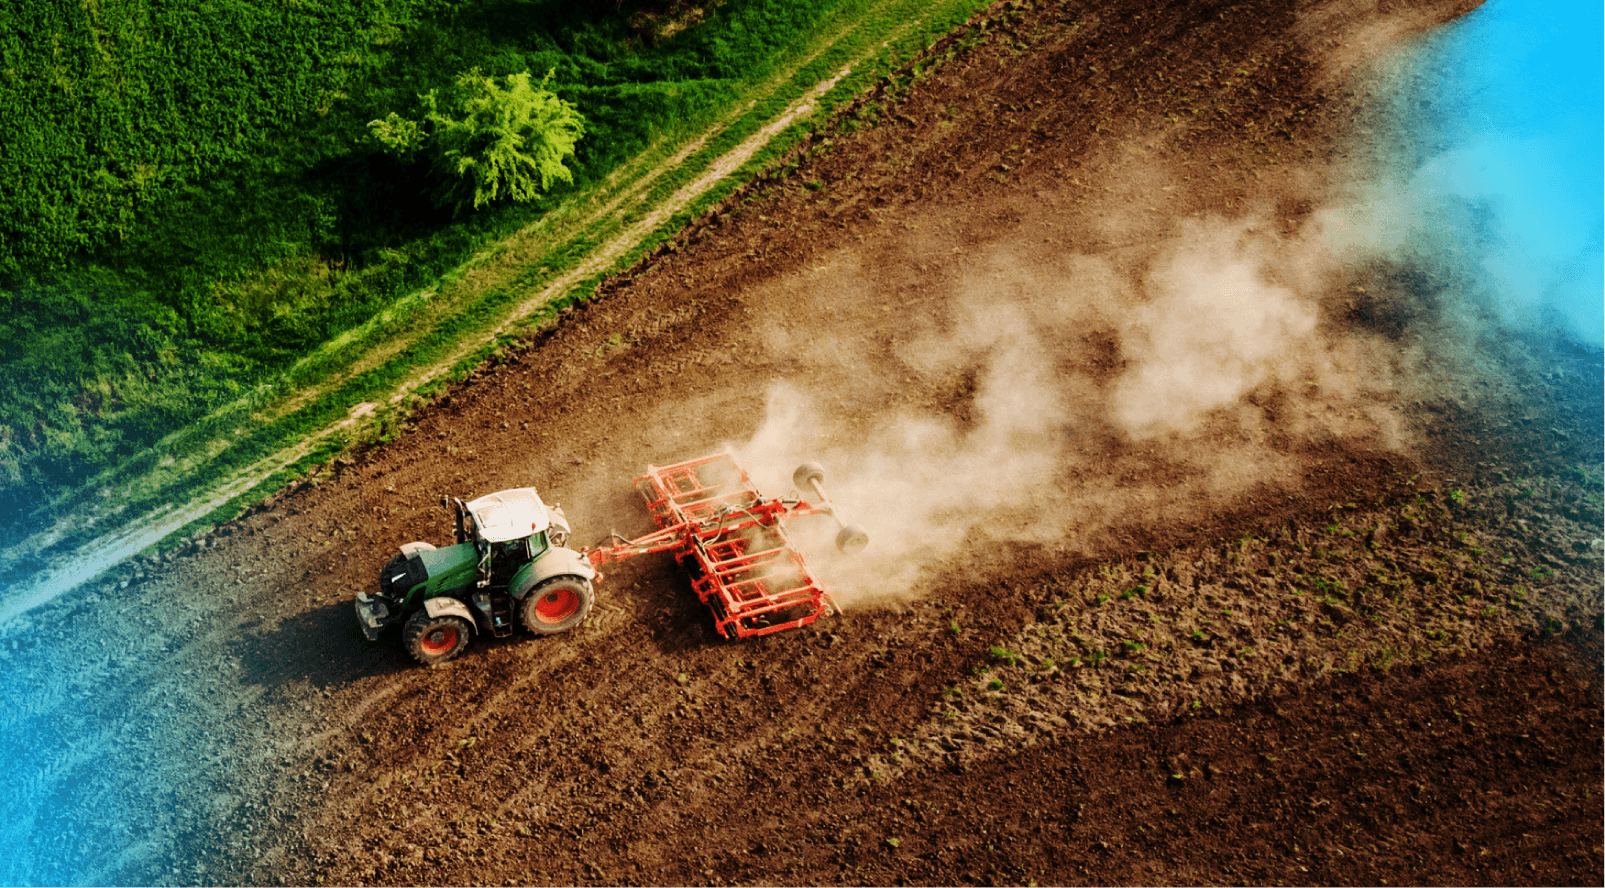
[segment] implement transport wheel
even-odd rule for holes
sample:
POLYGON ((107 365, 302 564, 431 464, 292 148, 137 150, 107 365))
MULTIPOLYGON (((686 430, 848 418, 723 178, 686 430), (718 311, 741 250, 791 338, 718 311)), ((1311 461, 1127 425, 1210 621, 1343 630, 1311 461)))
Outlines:
POLYGON ((822 484, 824 480, 824 469, 819 463, 809 462, 801 465, 794 471, 793 480, 795 485, 799 491, 806 493, 809 489, 812 483, 822 484))
POLYGON ((520 603, 520 617, 526 628, 538 635, 554 634, 574 628, 588 618, 594 599, 591 583, 581 577, 565 575, 546 580, 527 593, 520 603))
POLYGON ((862 551, 869 543, 868 533, 860 525, 846 525, 840 528, 835 540, 837 548, 845 554, 852 555, 862 551))
POLYGON ((469 640, 470 627, 460 618, 449 616, 431 618, 425 610, 418 610, 407 620, 403 633, 403 643, 409 654, 421 664, 430 665, 444 662, 455 657, 465 649, 469 640))

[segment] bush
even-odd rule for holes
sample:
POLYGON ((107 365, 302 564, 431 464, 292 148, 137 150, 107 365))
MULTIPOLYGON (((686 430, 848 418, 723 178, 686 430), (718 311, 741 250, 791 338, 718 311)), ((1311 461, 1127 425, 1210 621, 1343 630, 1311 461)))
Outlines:
POLYGON ((574 105, 546 90, 552 71, 535 86, 528 70, 510 75, 502 84, 475 69, 456 78, 454 87, 443 99, 434 89, 418 97, 425 108, 422 121, 409 120, 393 112, 367 125, 372 136, 389 152, 405 160, 419 151, 427 155, 439 179, 438 201, 458 209, 471 205, 474 209, 503 199, 524 203, 538 197, 557 181, 572 182, 572 175, 563 162, 573 156, 575 144, 585 131, 585 121, 574 105))

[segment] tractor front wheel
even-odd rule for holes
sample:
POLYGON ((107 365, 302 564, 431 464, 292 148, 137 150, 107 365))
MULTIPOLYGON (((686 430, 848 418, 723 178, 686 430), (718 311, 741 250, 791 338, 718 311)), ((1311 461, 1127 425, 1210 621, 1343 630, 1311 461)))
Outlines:
POLYGON ((455 657, 465 649, 469 640, 470 627, 461 618, 449 616, 430 617, 426 610, 418 610, 407 620, 403 633, 404 647, 413 658, 424 665, 431 665, 447 661, 455 657))
POLYGON ((520 616, 526 628, 538 635, 554 634, 572 629, 587 618, 592 608, 594 596, 590 582, 577 576, 559 576, 544 581, 526 594, 520 603, 520 616))

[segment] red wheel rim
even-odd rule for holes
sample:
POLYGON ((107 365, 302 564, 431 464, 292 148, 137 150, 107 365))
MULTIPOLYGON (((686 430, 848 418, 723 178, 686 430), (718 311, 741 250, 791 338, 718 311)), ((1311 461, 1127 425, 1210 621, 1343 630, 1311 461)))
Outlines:
POLYGON ((420 641, 420 648, 425 655, 434 656, 450 653, 458 644, 458 629, 454 626, 447 625, 434 628, 425 633, 420 641))
POLYGON ((535 609, 537 618, 543 623, 550 624, 558 623, 574 615, 580 607, 580 598, 573 590, 564 588, 554 590, 544 595, 536 602, 535 609))

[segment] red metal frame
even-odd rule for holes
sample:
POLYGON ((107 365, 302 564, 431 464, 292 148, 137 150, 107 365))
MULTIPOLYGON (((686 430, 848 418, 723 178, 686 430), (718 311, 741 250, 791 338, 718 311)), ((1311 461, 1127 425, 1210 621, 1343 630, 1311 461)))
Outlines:
POLYGON ((727 454, 719 454, 661 467, 652 466, 635 482, 659 531, 641 538, 584 550, 594 567, 642 554, 671 551, 686 572, 701 601, 713 610, 718 631, 729 639, 769 634, 810 624, 833 608, 830 596, 809 573, 800 554, 792 547, 781 519, 801 515, 822 514, 822 509, 803 501, 761 498, 745 471, 727 454))

